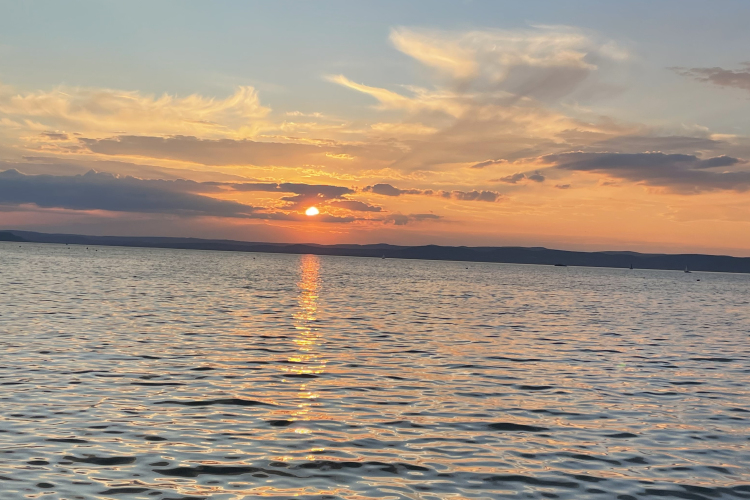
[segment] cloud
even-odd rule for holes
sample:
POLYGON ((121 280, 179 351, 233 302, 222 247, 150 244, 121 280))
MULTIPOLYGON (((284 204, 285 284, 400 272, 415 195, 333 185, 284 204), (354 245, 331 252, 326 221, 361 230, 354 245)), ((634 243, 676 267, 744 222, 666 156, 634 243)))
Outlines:
POLYGON ((438 128, 427 126, 421 123, 392 123, 383 122, 372 124, 370 128, 375 132, 385 135, 391 135, 400 137, 414 135, 420 136, 432 134, 438 131, 438 128))
POLYGON ((705 68, 687 68, 677 67, 669 68, 682 76, 687 77, 702 82, 725 87, 732 87, 750 91, 750 63, 743 64, 744 70, 740 71, 727 70, 719 67, 705 68))
POLYGON ((339 207, 344 208, 351 211, 374 212, 382 212, 382 207, 378 206, 374 206, 361 201, 353 200, 344 200, 342 201, 333 201, 329 203, 329 206, 335 207, 339 207))
POLYGON ((391 40, 396 48, 436 71, 439 77, 437 85, 428 88, 404 85, 397 89, 382 88, 354 82, 343 75, 331 76, 331 81, 377 99, 379 109, 403 111, 405 120, 435 128, 436 132, 422 136, 414 135, 399 141, 403 151, 389 166, 395 170, 433 172, 472 162, 474 168, 486 167, 500 160, 475 161, 477 157, 502 158, 509 161, 577 148, 626 133, 633 133, 638 127, 620 125, 607 117, 593 116, 591 122, 568 116, 549 104, 569 96, 583 102, 596 94, 600 78, 628 58, 627 52, 613 43, 578 29, 566 27, 533 27, 528 29, 455 32, 398 28, 391 33, 391 40))
POLYGON ((300 142, 290 138, 291 142, 268 142, 245 139, 208 139, 181 135, 164 137, 122 135, 102 139, 88 138, 80 138, 80 144, 93 153, 115 156, 132 156, 175 160, 213 166, 237 165, 297 167, 320 165, 338 165, 354 163, 346 166, 347 170, 365 165, 370 167, 392 160, 403 153, 395 147, 383 143, 361 144, 341 144, 331 140, 300 142))
POLYGON ((538 172, 533 173, 529 175, 528 173, 526 176, 529 180, 536 182, 542 182, 546 179, 543 175, 538 172))
POLYGON ((750 190, 750 170, 717 171, 712 169, 730 167, 747 163, 739 159, 725 156, 702 159, 694 155, 655 153, 639 153, 633 154, 572 152, 545 156, 540 160, 561 170, 594 172, 651 186, 664 187, 676 192, 691 194, 714 190, 731 190, 741 192, 750 190))
POLYGON ((508 161, 504 159, 500 159, 498 160, 486 160, 475 164, 470 166, 470 168, 479 169, 485 168, 485 167, 493 165, 502 164, 508 163, 508 161))
POLYGON ((63 133, 44 132, 40 134, 40 136, 46 139, 54 141, 66 141, 70 139, 70 137, 68 134, 64 133, 63 133))
POLYGON ((627 51, 611 41, 603 41, 577 28, 561 26, 537 26, 526 29, 510 30, 493 30, 457 32, 403 28, 394 29, 389 37, 397 49, 446 76, 458 85, 482 89, 500 89, 514 94, 539 98, 560 97, 569 93, 598 68, 599 64, 607 60, 622 61, 629 57, 627 51))
POLYGON ((340 198, 348 194, 354 194, 354 190, 350 188, 340 186, 296 183, 212 183, 226 187, 236 191, 242 191, 249 192, 253 191, 268 192, 293 193, 305 196, 318 196, 325 199, 329 199, 340 198))
POLYGON ((42 208, 59 208, 77 210, 100 210, 122 212, 155 213, 196 216, 247 217, 255 212, 258 208, 231 201, 220 200, 190 192, 198 184, 191 181, 149 181, 129 177, 121 178, 110 174, 91 172, 81 175, 70 176, 26 175, 14 170, 8 170, 0 173, 0 204, 11 205, 32 204, 42 208))
POLYGON ((387 110, 403 110, 415 114, 422 112, 439 112, 455 117, 462 115, 468 108, 467 103, 461 102, 461 96, 453 92, 441 91, 432 91, 416 87, 408 88, 414 96, 407 96, 382 88, 365 85, 354 82, 342 75, 328 76, 329 81, 371 96, 379 102, 380 109, 387 110))
POLYGON ((394 197, 406 194, 429 194, 429 195, 433 194, 433 190, 407 189, 400 189, 385 183, 380 183, 374 185, 365 187, 363 191, 381 195, 394 197))
POLYGON ((500 193, 492 191, 479 191, 475 190, 469 191, 454 190, 450 191, 441 190, 437 191, 432 190, 410 189, 400 189, 388 184, 382 183, 365 187, 362 192, 370 192, 381 195, 394 197, 408 194, 411 195, 440 196, 444 198, 450 198, 465 201, 485 201, 494 202, 503 197, 500 193))
POLYGON ((558 189, 562 189, 563 190, 571 188, 571 185, 569 184, 556 184, 554 187, 558 189))
POLYGON ((197 94, 181 97, 165 94, 158 96, 142 94, 136 91, 61 86, 49 91, 20 92, 8 85, 0 85, 0 114, 23 119, 33 119, 53 129, 73 129, 98 134, 110 134, 125 130, 132 134, 200 134, 204 136, 252 136, 266 126, 265 121, 270 109, 261 105, 257 92, 252 86, 238 87, 232 95, 223 99, 201 96, 197 94))
POLYGON ((467 192, 455 190, 453 191, 444 191, 440 192, 440 195, 447 198, 451 198, 464 201, 475 201, 494 202, 503 197, 500 193, 492 191, 479 191, 475 190, 467 192))
MULTIPOLYGON (((288 203, 287 210, 305 206, 305 202, 334 199, 355 204, 351 208, 341 204, 342 208, 363 211, 360 202, 341 199, 345 195, 355 193, 352 189, 338 186, 291 183, 255 183, 199 182, 183 179, 169 180, 155 179, 147 180, 90 171, 82 175, 63 176, 47 175, 26 175, 14 170, 0 171, 0 205, 14 206, 31 204, 43 208, 54 208, 85 211, 99 210, 117 212, 154 213, 187 216, 204 216, 296 221, 306 219, 299 214, 280 211, 271 211, 266 208, 205 196, 210 193, 217 194, 231 191, 238 192, 258 191, 297 194, 280 198, 288 203)), ((324 215, 316 219, 324 222, 352 222, 357 218, 324 215)))
POLYGON ((520 173, 516 173, 497 179, 490 180, 493 182, 501 182, 505 183, 514 184, 526 178, 526 174, 518 172, 520 173))
POLYGON ((25 156, 19 161, 6 161, 0 160, 0 171, 14 169, 27 174, 71 175, 84 174, 91 170, 107 173, 136 177, 142 179, 162 179, 167 180, 188 179, 198 181, 238 181, 247 180, 246 177, 221 173, 186 169, 161 167, 152 165, 110 160, 104 160, 74 159, 49 156, 25 156))
POLYGON ((439 75, 433 86, 394 85, 383 88, 352 81, 342 74, 328 77, 330 81, 373 97, 379 109, 400 111, 403 117, 390 113, 394 123, 379 122, 357 125, 318 113, 291 112, 275 121, 270 109, 262 105, 257 92, 252 87, 241 87, 230 97, 151 95, 123 90, 61 87, 50 91, 21 92, 6 86, 0 88, 0 113, 21 130, 32 128, 35 138, 24 146, 58 154, 125 156, 131 158, 149 158, 213 166, 233 166, 325 168, 348 175, 385 169, 401 172, 433 172, 473 164, 474 168, 486 167, 504 160, 477 161, 477 157, 513 160, 579 148, 594 140, 605 140, 621 133, 624 128, 605 118, 592 123, 570 117, 542 101, 569 95, 575 88, 590 96, 590 86, 608 66, 628 58, 624 50, 592 33, 573 28, 537 26, 519 30, 495 30, 456 32, 399 28, 390 33, 393 45, 439 75), (44 136, 39 133, 66 134, 68 138, 44 136), (299 117, 305 123, 288 123, 289 117, 299 117))
MULTIPOLYGON (((325 185, 317 185, 297 183, 213 183, 226 189, 241 192, 263 192, 294 193, 294 196, 288 196, 280 198, 288 203, 285 208, 292 209, 307 207, 334 199, 340 199, 347 195, 356 193, 353 189, 341 186, 325 185)), ((204 183, 207 185, 211 183, 204 183)))
POLYGON ((492 179, 491 182, 499 182, 511 184, 515 184, 525 179, 527 179, 536 182, 542 182, 546 179, 545 176, 538 172, 528 173, 523 173, 519 172, 511 175, 496 179, 492 179))
POLYGON ((598 152, 602 151, 626 153, 638 153, 646 151, 653 152, 692 152, 718 149, 725 144, 723 141, 702 137, 680 136, 656 136, 634 135, 627 135, 612 138, 594 143, 590 146, 598 152))
POLYGON ((391 223, 398 226, 405 225, 411 222, 417 222, 431 220, 438 220, 443 218, 437 215, 431 214, 411 214, 407 215, 401 214, 392 214, 385 218, 384 221, 386 224, 391 223))
POLYGON ((92 152, 109 155, 143 156, 153 158, 180 160, 207 165, 247 165, 266 166, 273 165, 298 166, 313 162, 324 157, 327 151, 319 146, 306 144, 268 142, 260 142, 249 140, 217 139, 219 140, 202 139, 192 136, 155 137, 151 136, 120 136, 106 139, 93 139, 83 138, 79 140, 92 152))

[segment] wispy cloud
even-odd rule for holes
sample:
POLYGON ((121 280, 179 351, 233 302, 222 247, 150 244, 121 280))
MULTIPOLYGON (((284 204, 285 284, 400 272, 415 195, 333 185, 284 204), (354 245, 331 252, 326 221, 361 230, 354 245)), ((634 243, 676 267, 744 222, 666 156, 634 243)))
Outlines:
POLYGON ((401 214, 392 214, 384 219, 384 223, 391 223, 398 226, 406 225, 412 222, 418 222, 430 220, 439 220, 443 217, 433 214, 411 214, 407 215, 401 214))
POLYGON ((565 26, 538 26, 525 29, 456 32, 403 28, 392 30, 390 38, 395 47, 426 65, 451 78, 455 83, 484 90, 495 88, 517 94, 538 97, 557 97, 567 94, 598 68, 598 64, 605 60, 626 60, 629 56, 628 51, 610 40, 601 40, 579 29, 565 26))
POLYGON ((331 81, 375 98, 380 109, 403 111, 405 119, 437 130, 433 133, 403 141, 405 152, 392 163, 392 168, 409 171, 437 171, 458 163, 471 163, 475 169, 540 154, 581 147, 593 142, 633 133, 633 129, 602 117, 590 122, 568 116, 549 105, 579 89, 590 89, 599 83, 601 68, 621 63, 629 57, 628 52, 612 42, 574 28, 542 26, 519 30, 504 31, 500 30, 456 32, 399 28, 390 34, 396 48, 437 72, 436 85, 430 88, 407 86, 389 89, 357 83, 342 75, 329 77, 331 81))
POLYGON ((347 162, 361 158, 366 158, 370 165, 390 160, 400 153, 394 148, 384 145, 356 145, 340 144, 334 141, 320 141, 316 143, 257 141, 247 139, 208 139, 191 136, 136 136, 126 135, 98 139, 82 137, 79 141, 89 152, 112 156, 129 156, 165 159, 208 165, 240 165, 297 167, 315 164, 329 164, 333 162, 347 162))
POLYGON ((234 94, 223 99, 202 96, 197 94, 181 97, 166 94, 158 96, 123 90, 61 86, 49 91, 24 92, 7 85, 0 85, 0 113, 11 119, 36 121, 49 128, 108 135, 125 130, 132 134, 198 134, 209 137, 222 136, 237 136, 250 137, 266 126, 266 119, 271 109, 262 105, 255 89, 247 86, 237 88, 234 94))
POLYGON ((460 190, 442 190, 403 189, 398 188, 386 183, 381 183, 365 187, 362 191, 392 197, 407 195, 439 196, 445 198, 466 201, 477 201, 494 202, 499 200, 503 197, 501 193, 493 191, 481 190, 464 191, 460 190))

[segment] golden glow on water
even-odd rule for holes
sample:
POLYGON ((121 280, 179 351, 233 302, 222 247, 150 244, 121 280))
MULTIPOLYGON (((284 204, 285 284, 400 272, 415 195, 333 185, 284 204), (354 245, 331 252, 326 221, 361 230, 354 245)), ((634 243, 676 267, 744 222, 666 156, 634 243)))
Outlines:
MULTIPOLYGON (((320 345, 321 332, 316 324, 317 318, 319 293, 321 285, 320 280, 320 258, 315 255, 301 255, 299 262, 299 279, 297 283, 298 293, 298 307, 293 316, 296 334, 293 340, 298 352, 286 359, 292 366, 284 369, 290 374, 300 377, 309 376, 313 377, 324 372, 326 361, 322 358, 316 348, 320 345)), ((304 379, 300 384, 297 395, 300 400, 297 405, 298 409, 292 413, 296 420, 310 420, 312 407, 321 405, 317 401, 319 396, 311 389, 310 385, 315 379, 304 379)), ((309 429, 296 428, 295 433, 312 433, 309 429)))

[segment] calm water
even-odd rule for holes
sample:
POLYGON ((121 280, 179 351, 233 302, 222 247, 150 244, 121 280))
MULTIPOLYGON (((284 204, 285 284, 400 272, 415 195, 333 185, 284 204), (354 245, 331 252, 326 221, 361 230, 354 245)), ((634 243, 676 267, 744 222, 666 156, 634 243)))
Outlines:
POLYGON ((686 499, 750 498, 750 276, 694 273, 346 258, 2 243, 0 247, 0 498, 99 499, 236 499, 261 497, 317 499, 632 498, 659 497, 686 499))

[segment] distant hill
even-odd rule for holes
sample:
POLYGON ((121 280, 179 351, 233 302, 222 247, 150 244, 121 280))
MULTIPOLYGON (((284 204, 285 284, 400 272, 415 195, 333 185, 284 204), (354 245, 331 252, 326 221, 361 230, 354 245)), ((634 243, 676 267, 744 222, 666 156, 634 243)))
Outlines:
POLYGON ((549 249, 541 247, 460 247, 431 245, 419 246, 401 246, 385 244, 363 245, 345 244, 333 245, 268 243, 227 240, 213 240, 192 238, 95 236, 64 234, 53 234, 14 230, 0 231, 0 241, 22 241, 45 243, 185 249, 274 253, 329 255, 364 257, 459 261, 622 268, 650 269, 683 270, 687 267, 693 271, 750 273, 750 258, 697 254, 646 254, 628 251, 582 252, 549 249))
POLYGON ((23 242, 28 241, 23 238, 9 231, 0 231, 0 241, 13 242, 23 242))

